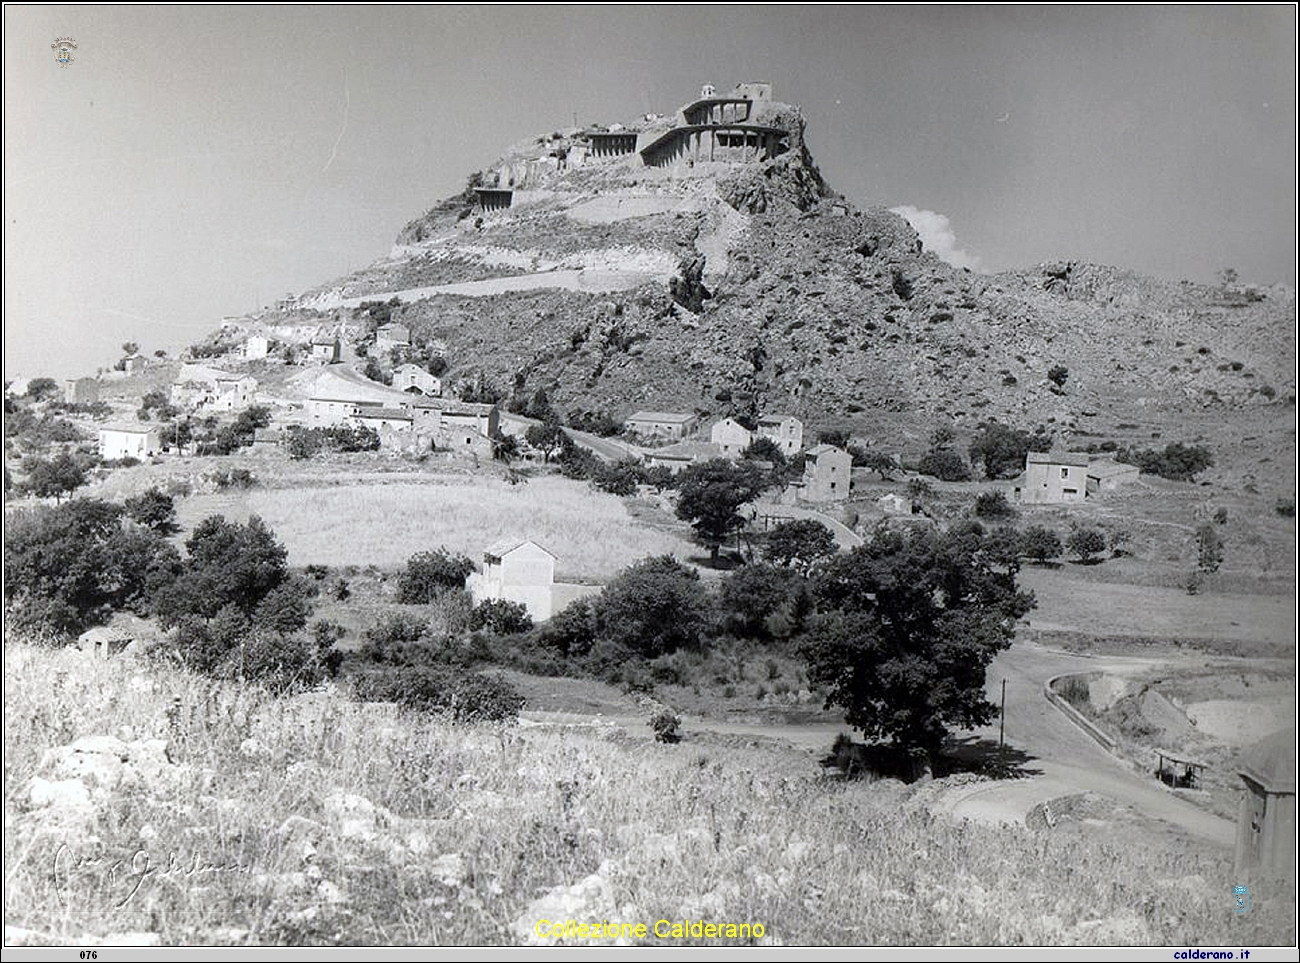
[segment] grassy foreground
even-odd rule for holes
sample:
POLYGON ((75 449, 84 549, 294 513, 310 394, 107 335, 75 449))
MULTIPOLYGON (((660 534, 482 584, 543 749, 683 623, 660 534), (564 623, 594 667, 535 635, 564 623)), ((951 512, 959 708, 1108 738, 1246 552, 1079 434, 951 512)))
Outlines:
POLYGON ((124 659, 95 664, 77 652, 9 643, 5 646, 5 924, 26 941, 87 946, 115 940, 196 943, 496 944, 535 941, 537 920, 646 924, 651 944, 687 942, 652 935, 656 920, 762 924, 762 944, 1258 944, 1294 942, 1294 896, 1254 888, 1251 914, 1233 914, 1230 854, 1115 837, 1100 841, 1067 833, 949 824, 927 810, 941 784, 846 783, 827 777, 807 754, 791 750, 655 744, 648 733, 605 727, 465 726, 358 705, 327 691, 283 699, 124 659), (127 750, 110 758, 58 749, 84 736, 115 736, 127 750), (67 787, 73 780, 86 787, 85 801, 67 787))

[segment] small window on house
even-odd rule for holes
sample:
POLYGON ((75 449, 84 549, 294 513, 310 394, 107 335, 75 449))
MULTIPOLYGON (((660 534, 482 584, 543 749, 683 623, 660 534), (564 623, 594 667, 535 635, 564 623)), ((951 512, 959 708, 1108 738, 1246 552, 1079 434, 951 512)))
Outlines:
POLYGON ((1079 490, 1072 488, 1064 488, 1063 491, 1064 494, 1069 495, 1077 494, 1079 490))
POLYGON ((1068 478, 1068 467, 1061 467, 1061 478, 1068 478))
POLYGON ((472 438, 468 436, 467 436, 465 440, 465 444, 468 445, 472 444, 472 438))

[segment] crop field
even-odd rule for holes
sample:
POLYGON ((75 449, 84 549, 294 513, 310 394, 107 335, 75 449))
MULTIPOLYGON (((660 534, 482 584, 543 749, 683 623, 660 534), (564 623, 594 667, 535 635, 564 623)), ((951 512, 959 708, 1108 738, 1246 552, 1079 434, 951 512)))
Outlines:
POLYGON ((684 942, 852 945, 994 944, 1251 945, 1294 943, 1294 889, 1262 881, 1253 884, 1250 914, 1231 913, 1232 865, 1227 849, 1132 834, 1118 821, 1104 834, 1072 832, 1062 813, 1054 829, 953 823, 930 814, 930 803, 949 783, 844 782, 821 771, 809 753, 775 745, 656 744, 644 726, 461 725, 350 702, 338 691, 284 698, 126 659, 94 664, 78 652, 7 643, 5 653, 5 917, 8 941, 39 944, 496 944, 556 942, 539 921, 571 919, 646 925, 645 936, 620 939, 659 946, 684 942), (655 936, 657 921, 749 925, 748 935, 730 939, 655 936))
POLYGON ((644 556, 672 554, 684 559, 701 551, 685 540, 632 519, 620 498, 591 490, 587 484, 556 476, 540 477, 516 486, 497 478, 451 476, 422 481, 256 489, 236 494, 196 495, 178 502, 180 522, 187 529, 206 515, 217 513, 241 520, 251 513, 261 516, 287 548, 291 565, 400 567, 415 553, 443 546, 477 559, 488 545, 503 537, 529 537, 557 555, 556 576, 604 579, 644 556))

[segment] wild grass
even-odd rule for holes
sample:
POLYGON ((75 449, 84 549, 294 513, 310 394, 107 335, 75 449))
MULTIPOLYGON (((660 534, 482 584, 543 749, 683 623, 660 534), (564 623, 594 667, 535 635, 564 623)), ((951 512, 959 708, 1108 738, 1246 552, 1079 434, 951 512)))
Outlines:
MULTIPOLYGON (((646 555, 673 554, 683 559, 700 550, 686 541, 631 519, 620 498, 591 490, 585 483, 557 477, 540 477, 516 486, 495 478, 445 477, 434 483, 359 484, 333 487, 285 488, 249 491, 240 503, 245 512, 259 514, 287 547, 291 564, 402 566, 412 554, 444 545, 478 560, 486 547, 502 537, 531 538, 557 555, 557 577, 606 578, 646 555)), ((205 495, 186 499, 183 521, 206 513, 205 495)), ((219 496, 212 503, 230 512, 229 496, 219 496)))
POLYGON ((1123 838, 1090 839, 1071 834, 952 824, 927 809, 942 783, 908 787, 886 780, 866 785, 828 779, 808 754, 792 750, 656 744, 649 729, 462 726, 350 702, 335 692, 273 698, 255 688, 212 683, 185 672, 8 643, 5 650, 5 921, 39 943, 90 945, 120 933, 148 933, 164 944, 229 942, 255 944, 499 944, 527 938, 539 895, 594 875, 609 899, 570 906, 575 918, 652 924, 659 919, 762 923, 765 944, 878 945, 983 944, 1249 945, 1294 942, 1294 893, 1253 885, 1251 913, 1232 914, 1230 853, 1123 838), (172 777, 95 789, 96 808, 83 822, 63 820, 27 800, 31 777, 47 772, 44 753, 83 735, 168 739, 172 777))

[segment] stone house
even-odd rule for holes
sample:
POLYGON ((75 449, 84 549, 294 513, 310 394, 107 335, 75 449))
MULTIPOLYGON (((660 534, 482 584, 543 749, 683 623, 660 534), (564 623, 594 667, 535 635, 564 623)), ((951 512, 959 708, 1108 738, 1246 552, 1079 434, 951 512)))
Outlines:
POLYGON ((379 326, 376 333, 376 350, 381 353, 386 353, 397 347, 410 347, 410 329, 404 325, 390 322, 379 326))
POLYGON ((1047 453, 1031 451, 1027 453, 1025 470, 1021 483, 1014 488, 1014 499, 1025 504, 1065 504, 1082 502, 1086 497, 1088 470, 1088 458, 1086 454, 1055 449, 1047 453))
POLYGON ((774 441, 788 459, 802 450, 803 438, 803 423, 793 416, 766 415, 758 418, 757 435, 774 441))
POLYGON ((441 380, 424 369, 412 363, 406 363, 397 367, 393 373, 392 387, 397 390, 411 392, 417 392, 426 396, 439 396, 443 393, 441 380))
POLYGON ((753 441, 754 434, 733 418, 728 417, 717 422, 712 426, 710 434, 710 441, 721 448, 723 457, 735 459, 739 457, 753 441))
POLYGON ((113 461, 128 457, 142 460, 158 453, 161 448, 160 436, 158 427, 126 425, 100 428, 98 434, 99 457, 105 461, 113 461))
POLYGON ((100 383, 98 379, 87 377, 73 379, 65 379, 63 383, 65 403, 74 404, 89 404, 99 401, 99 387, 100 383))
POLYGON ((172 404, 193 410, 204 409, 226 411, 241 409, 253 403, 258 382, 249 375, 239 375, 219 369, 193 364, 183 364, 171 386, 170 399, 172 404))
POLYGON ((1239 760, 1238 773, 1246 789, 1240 806, 1235 852, 1235 869, 1242 873, 1253 870, 1267 874, 1289 877, 1294 882, 1296 871, 1296 745, 1296 729, 1289 729, 1274 733, 1248 748, 1239 760))
POLYGON ((698 428, 700 420, 697 414, 678 413, 657 411, 638 411, 625 420, 625 428, 643 438, 676 441, 683 439, 698 428))
POLYGON ((266 358, 271 348, 272 341, 263 335, 251 335, 242 343, 241 354, 247 360, 261 360, 266 358))
POLYGON ((1138 481, 1141 472, 1137 466, 1121 463, 1109 458, 1105 458, 1088 463, 1086 479, 1086 491, 1088 495, 1095 495, 1115 490, 1127 484, 1138 481))
POLYGON ((799 494, 803 500, 813 502, 828 502, 848 499, 851 487, 851 457, 847 451, 827 444, 820 444, 806 453, 804 474, 799 494))
POLYGON ((488 547, 484 554, 482 572, 470 575, 467 586, 476 605, 490 598, 523 604, 534 621, 544 621, 551 617, 553 610, 553 594, 555 555, 531 540, 516 537, 499 540, 488 547))
POLYGON ((647 452, 645 459, 649 468, 666 467, 675 476, 691 464, 723 457, 721 446, 712 442, 694 441, 684 441, 647 452))
POLYGON ((340 346, 338 338, 334 336, 316 336, 310 344, 311 357, 314 362, 321 364, 332 364, 340 361, 340 346))

